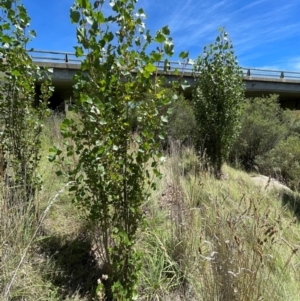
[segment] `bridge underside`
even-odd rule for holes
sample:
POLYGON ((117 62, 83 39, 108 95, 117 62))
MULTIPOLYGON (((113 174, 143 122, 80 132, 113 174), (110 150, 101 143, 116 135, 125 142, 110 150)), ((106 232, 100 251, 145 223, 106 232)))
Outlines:
MULTIPOLYGON (((247 89, 246 88, 245 93, 246 98, 251 98, 268 96, 272 94, 276 94, 279 96, 279 100, 282 107, 285 108, 294 110, 295 109, 300 110, 300 90, 299 92, 287 91, 281 91, 277 89, 272 90, 264 89, 257 89, 255 90, 251 89, 247 89)), ((189 99, 191 99, 192 95, 192 88, 188 88, 188 89, 184 91, 185 96, 189 99)))
MULTIPOLYGON (((261 89, 263 90, 246 90, 244 95, 248 98, 267 96, 271 94, 278 94, 280 103, 281 103, 282 107, 290 109, 300 109, 300 93, 294 93, 283 91, 270 91, 261 89)), ((49 107, 54 110, 60 110, 64 108, 64 103, 72 101, 73 93, 73 82, 66 82, 62 83, 54 82, 55 91, 49 102, 50 102, 49 107)), ((192 94, 192 89, 187 89, 184 93, 187 98, 191 98, 192 94)), ((39 86, 39 84, 36 85, 39 86)))
POLYGON ((245 86, 246 84, 246 89, 245 93, 248 98, 258 97, 265 96, 272 94, 278 94, 281 105, 285 108, 294 109, 300 109, 300 83, 296 81, 281 79, 256 78, 244 78, 245 86))
MULTIPOLYGON (((66 84, 66 83, 62 85, 55 83, 51 83, 54 87, 54 91, 51 96, 49 100, 49 104, 48 107, 52 110, 63 112, 65 111, 65 103, 71 99, 73 94, 72 89, 72 83, 66 84)), ((37 98, 39 94, 40 96, 40 83, 36 83, 36 92, 37 98)))
POLYGON ((299 94, 295 94, 283 92, 276 92, 260 91, 256 91, 254 92, 250 91, 246 91, 245 94, 247 98, 251 98, 258 97, 267 96, 273 94, 278 94, 279 96, 279 101, 282 107, 285 108, 293 110, 294 109, 300 110, 300 96, 299 94))
MULTIPOLYGON (((293 109, 300 109, 300 82, 298 81, 281 78, 281 79, 272 78, 252 77, 245 76, 243 80, 245 84, 245 94, 247 98, 266 96, 272 94, 278 94, 280 102, 283 107, 293 109)), ((55 88, 55 92, 50 100, 50 108, 55 109, 64 108, 64 101, 71 101, 73 94, 73 77, 80 68, 80 65, 72 64, 39 63, 40 66, 51 68, 53 69, 52 76, 52 82, 55 88)), ((190 88, 183 91, 187 98, 191 98, 193 85, 194 85, 194 77, 190 74, 185 74, 184 78, 190 86, 190 88)), ((177 77, 171 74, 167 74, 166 77, 169 82, 177 80, 177 77)), ((37 87, 41 84, 40 83, 36 83, 37 87)))

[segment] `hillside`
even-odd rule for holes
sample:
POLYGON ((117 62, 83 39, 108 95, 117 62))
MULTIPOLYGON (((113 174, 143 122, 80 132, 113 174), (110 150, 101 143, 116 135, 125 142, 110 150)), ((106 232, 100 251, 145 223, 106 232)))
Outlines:
MULTIPOLYGON (((223 180, 217 180, 204 169, 206 159, 199 160, 191 148, 180 148, 177 144, 172 144, 169 155, 161 166, 163 177, 157 184, 157 190, 143 207, 145 218, 145 226, 140 231, 137 248, 140 252, 142 260, 142 270, 139 276, 139 300, 240 300, 299 300, 299 224, 296 214, 299 198, 298 194, 268 189, 256 186, 247 173, 225 166, 223 180)), ((98 279, 102 278, 105 286, 105 269, 102 265, 100 248, 95 225, 87 224, 80 213, 72 203, 63 179, 55 175, 56 166, 47 161, 48 150, 53 144, 60 145, 59 117, 52 115, 44 129, 42 159, 40 166, 40 171, 44 179, 44 184, 35 204, 29 209, 36 214, 41 222, 34 225, 35 233, 29 228, 31 221, 27 218, 17 218, 19 213, 18 208, 11 208, 1 214, 1 292, 4 301, 6 290, 10 290, 12 300, 105 300, 94 294, 98 279)), ((0 204, 4 208, 3 197, 0 204)))

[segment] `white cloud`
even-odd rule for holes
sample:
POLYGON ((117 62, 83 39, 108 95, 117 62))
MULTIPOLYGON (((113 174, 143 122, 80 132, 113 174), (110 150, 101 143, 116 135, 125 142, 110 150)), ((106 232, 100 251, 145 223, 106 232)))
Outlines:
POLYGON ((297 57, 289 58, 286 65, 289 70, 291 70, 295 71, 300 72, 300 56, 297 57))

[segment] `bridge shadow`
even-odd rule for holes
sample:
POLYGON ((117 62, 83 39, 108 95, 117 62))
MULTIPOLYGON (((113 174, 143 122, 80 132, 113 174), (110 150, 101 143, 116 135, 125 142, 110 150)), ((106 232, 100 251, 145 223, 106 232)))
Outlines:
MULTIPOLYGON (((65 107, 64 100, 58 92, 54 91, 48 100, 48 108, 52 110, 53 111, 61 113, 65 113, 65 107)), ((38 106, 39 102, 39 98, 41 95, 41 87, 40 85, 36 85, 35 91, 36 97, 35 95, 35 100, 34 105, 37 106, 38 106)))

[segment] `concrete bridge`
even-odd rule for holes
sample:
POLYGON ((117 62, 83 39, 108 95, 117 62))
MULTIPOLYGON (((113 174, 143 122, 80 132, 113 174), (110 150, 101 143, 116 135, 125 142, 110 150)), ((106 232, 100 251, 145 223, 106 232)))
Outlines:
MULTIPOLYGON (((279 96, 282 106, 292 109, 300 109, 300 72, 282 71, 251 68, 242 68, 244 73, 243 79, 246 89, 245 93, 247 97, 255 97, 277 93, 279 96)), ((75 53, 50 51, 32 50, 29 52, 34 62, 41 67, 53 68, 52 81, 55 88, 55 92, 51 102, 52 108, 55 108, 65 100, 69 100, 72 96, 73 77, 80 68, 80 60, 76 58, 75 53)), ((194 78, 192 73, 193 69, 193 64, 188 64, 184 65, 179 62, 170 62, 169 71, 164 74, 169 81, 177 80, 178 76, 174 74, 174 70, 177 68, 184 79, 192 88, 194 84, 194 78)), ((158 67, 158 72, 163 73, 161 68, 158 67)))

